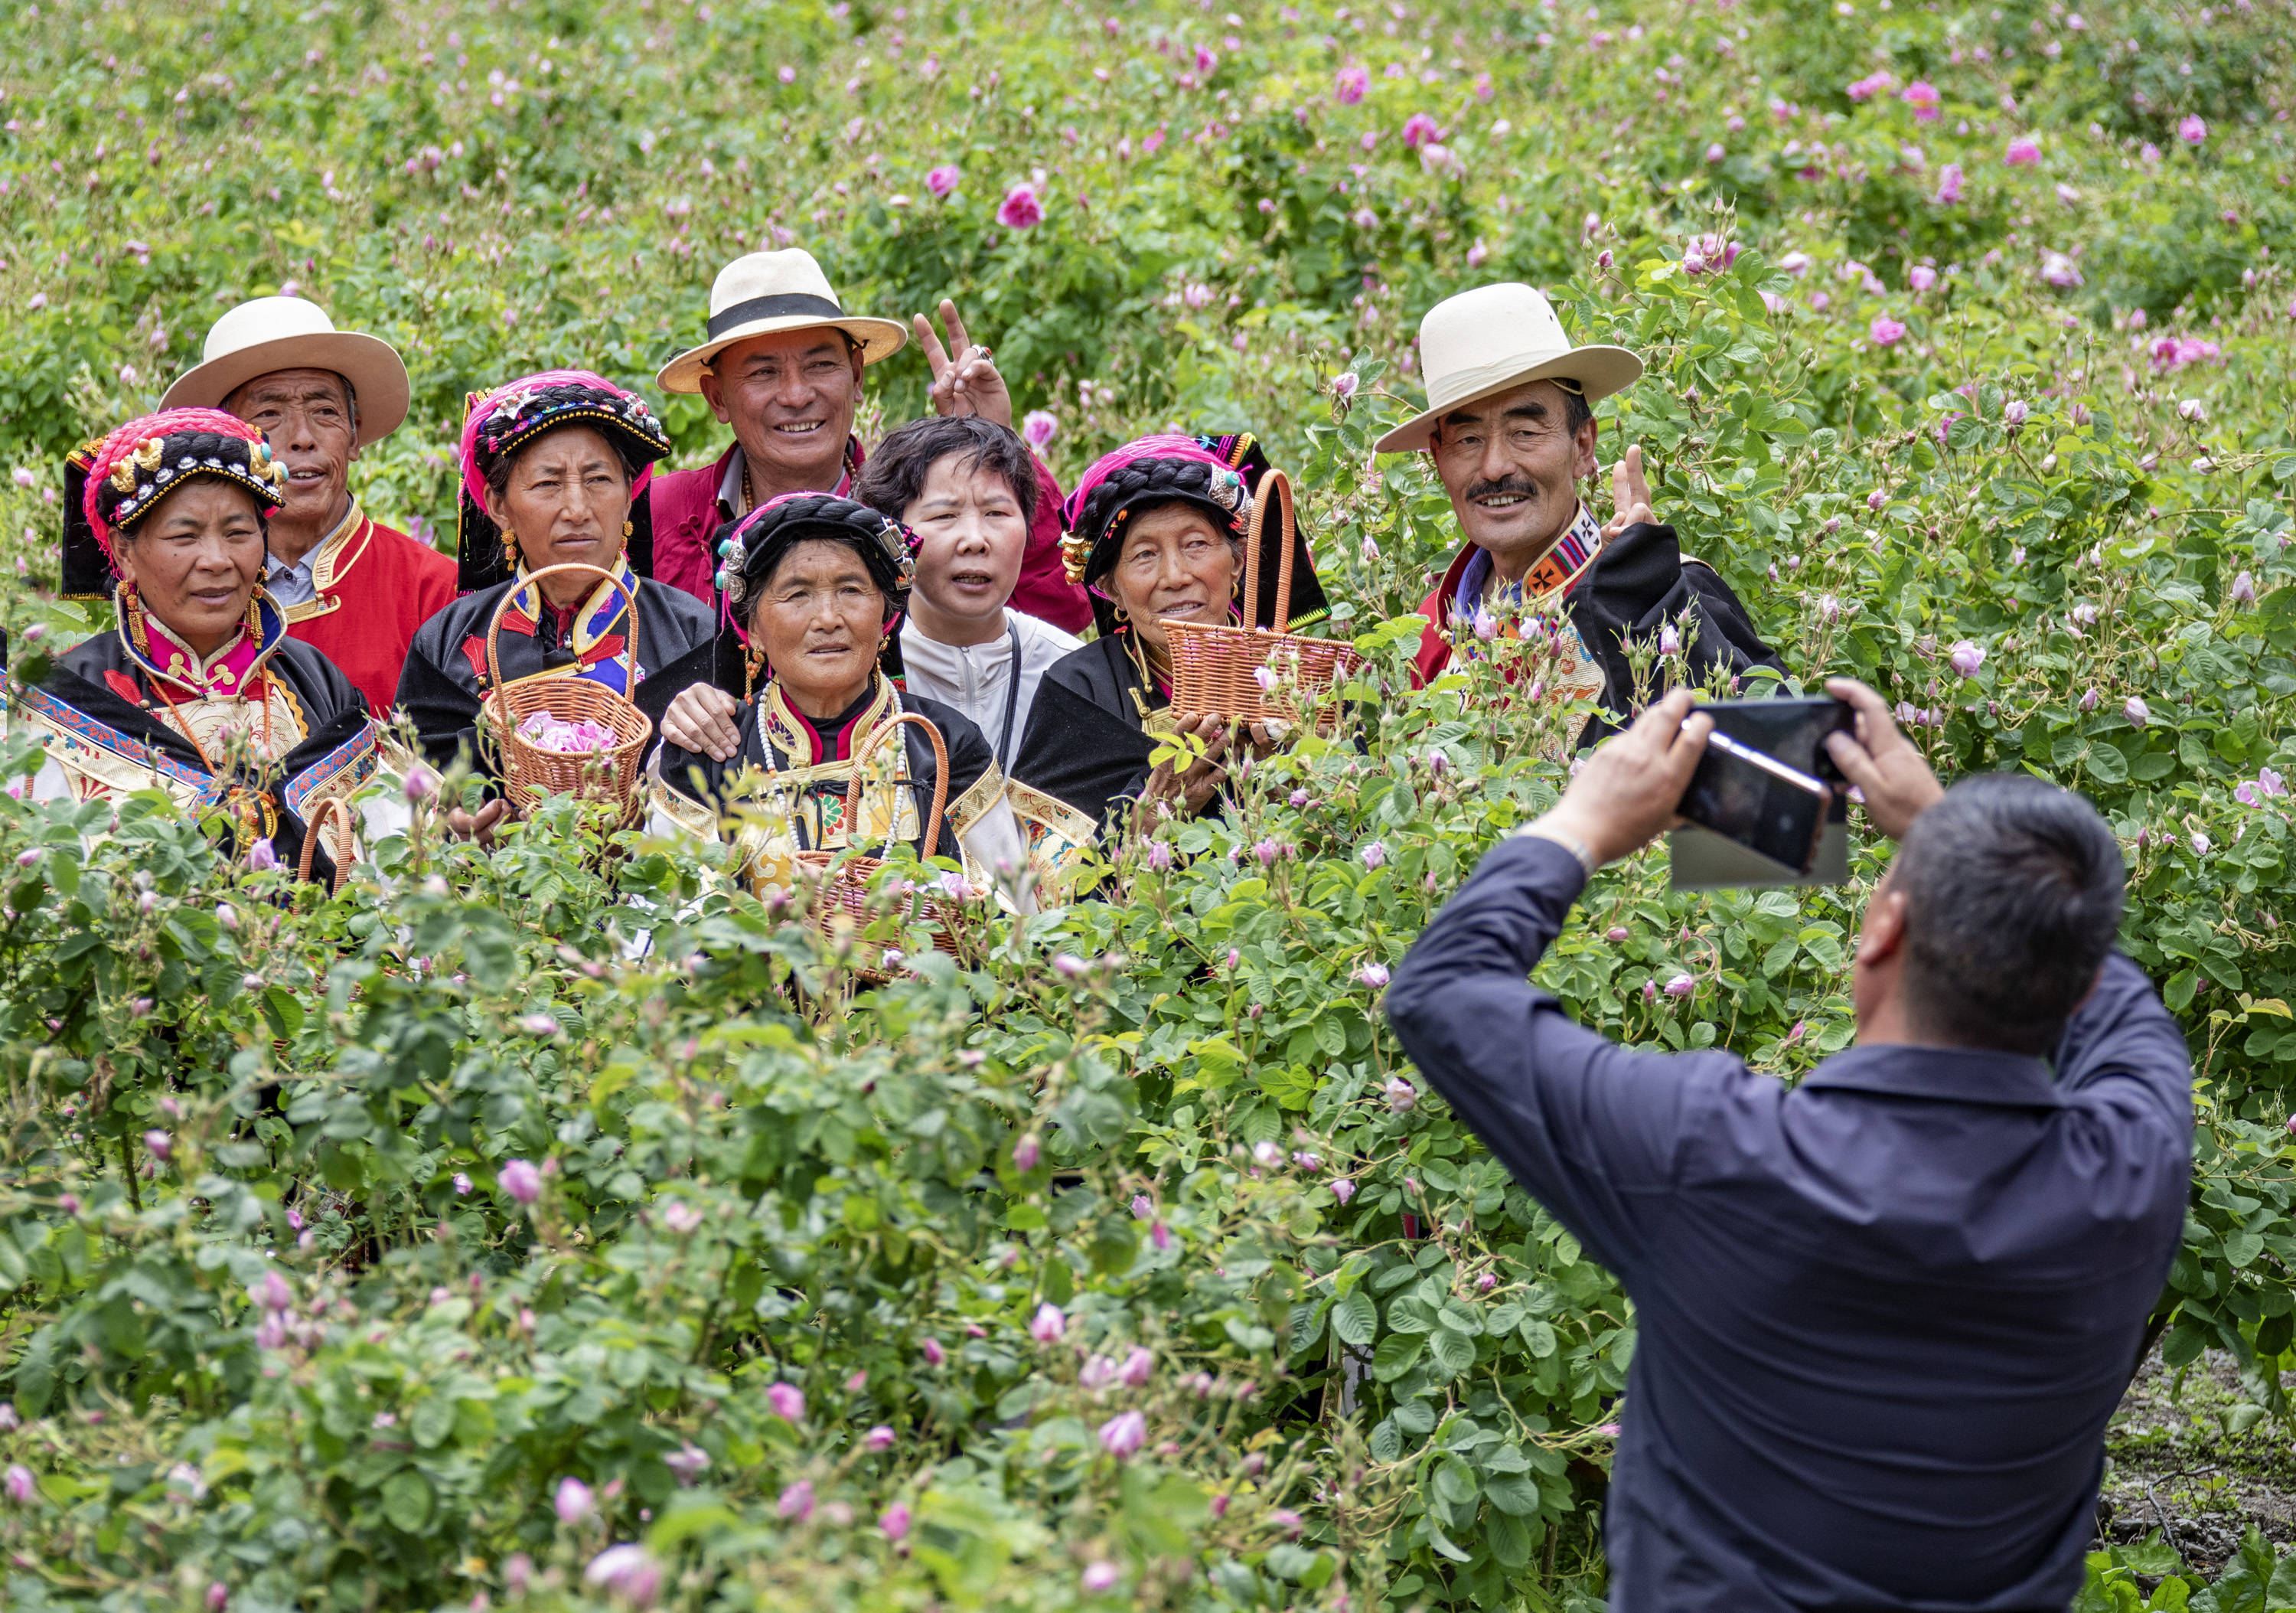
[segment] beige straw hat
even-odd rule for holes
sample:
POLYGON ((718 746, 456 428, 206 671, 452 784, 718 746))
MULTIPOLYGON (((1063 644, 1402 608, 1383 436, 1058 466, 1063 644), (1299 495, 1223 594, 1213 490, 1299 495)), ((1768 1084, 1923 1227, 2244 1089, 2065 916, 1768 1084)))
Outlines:
POLYGON ((387 436, 405 420, 410 404, 410 384, 406 366, 393 346, 372 335, 337 330, 324 310, 300 297, 275 296, 250 300, 228 310, 215 322, 206 336, 201 362, 176 379, 161 399, 161 408, 193 407, 221 407, 226 397, 248 382, 276 371, 304 368, 331 371, 343 376, 356 393, 358 444, 363 447, 387 436))
POLYGON ((1374 445, 1377 452, 1392 453, 1424 449, 1441 416, 1447 412, 1540 379, 1577 382, 1589 405, 1633 383, 1644 372, 1641 358, 1626 349, 1604 345, 1573 347, 1545 294, 1527 284, 1505 283, 1480 287, 1440 301, 1422 320, 1418 356, 1427 383, 1428 408, 1383 436, 1374 445))
POLYGON ((725 267, 717 277, 710 292, 707 342, 676 357, 659 372, 658 382, 667 393, 694 393, 700 391, 700 377, 718 351, 736 342, 772 333, 824 326, 840 329, 860 347, 865 363, 873 363, 898 350, 907 339, 907 327, 897 321, 847 315, 822 269, 808 251, 794 249, 747 254, 725 267))

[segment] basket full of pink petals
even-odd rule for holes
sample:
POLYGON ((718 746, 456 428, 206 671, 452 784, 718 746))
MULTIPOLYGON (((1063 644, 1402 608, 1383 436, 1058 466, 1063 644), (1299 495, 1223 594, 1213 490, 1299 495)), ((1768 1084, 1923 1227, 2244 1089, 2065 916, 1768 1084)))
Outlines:
MULTIPOLYGON (((486 703, 486 715, 501 750, 503 778, 514 805, 523 812, 550 794, 566 794, 603 802, 619 807, 626 819, 634 813, 639 798, 640 766, 652 729, 651 721, 628 699, 603 683, 581 677, 537 677, 502 685, 497 641, 503 610, 520 591, 507 593, 488 630, 488 660, 495 687, 486 703)), ((626 652, 628 686, 636 687, 637 613, 631 597, 626 652)), ((624 587, 598 568, 570 563, 532 573, 529 583, 556 570, 590 572, 624 587)))

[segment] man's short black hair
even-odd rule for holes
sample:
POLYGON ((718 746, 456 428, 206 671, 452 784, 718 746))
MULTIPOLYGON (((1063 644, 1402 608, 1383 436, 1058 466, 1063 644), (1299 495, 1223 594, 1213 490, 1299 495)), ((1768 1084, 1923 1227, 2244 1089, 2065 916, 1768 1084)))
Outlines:
POLYGON ((1890 884, 1906 896, 1904 983, 1909 1016, 1923 1033, 1939 1041, 2030 1054, 2048 1053, 2091 985, 2118 933, 2125 903, 2125 867, 2117 840, 2097 811, 2080 795, 2027 775, 1994 772, 1964 779, 1914 821, 1891 868, 1890 884))
POLYGON ((1035 465, 1027 446, 1012 429, 975 416, 931 416, 906 424, 888 435, 868 456, 854 490, 857 500, 896 520, 905 520, 907 506, 920 497, 933 466, 946 457, 960 456, 959 472, 987 471, 1006 481, 1026 525, 1034 521, 1038 490, 1035 465))

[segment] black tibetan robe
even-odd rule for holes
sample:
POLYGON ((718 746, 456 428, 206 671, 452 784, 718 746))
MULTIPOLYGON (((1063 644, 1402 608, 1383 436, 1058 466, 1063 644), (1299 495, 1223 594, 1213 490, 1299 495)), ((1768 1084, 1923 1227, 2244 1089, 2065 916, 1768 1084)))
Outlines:
MULTIPOLYGON (((260 839, 291 866, 299 857, 307 825, 323 799, 349 796, 377 770, 381 737, 362 695, 321 652, 287 636, 283 613, 267 597, 256 599, 243 636, 204 661, 122 597, 114 599, 115 624, 55 659, 40 684, 20 693, 13 716, 42 737, 47 756, 33 788, 40 797, 96 800, 156 787, 189 812, 224 812, 231 851, 245 856, 260 839)), ((323 852, 315 857, 315 871, 332 876, 332 860, 323 852)))
POLYGON ((787 886, 798 852, 840 850, 853 843, 872 855, 882 855, 891 840, 960 863, 974 884, 985 887, 1019 869, 1027 853, 1004 799, 1004 779, 987 738, 965 715, 939 702, 903 693, 880 673, 856 704, 832 720, 816 722, 797 711, 774 679, 735 713, 742 741, 735 757, 726 762, 665 743, 655 759, 650 794, 655 825, 710 838, 728 835, 746 851, 745 873, 754 885, 787 886), (938 766, 930 738, 913 724, 903 725, 899 742, 882 741, 865 758, 857 826, 848 823, 846 807, 852 759, 871 733, 903 712, 924 717, 940 731, 948 757, 947 794, 939 835, 930 849, 922 844, 938 766))
POLYGON ((715 638, 716 623, 709 607, 681 590, 635 576, 625 564, 617 567, 619 579, 633 589, 636 610, 635 681, 627 663, 630 605, 619 589, 603 580, 572 613, 561 615, 544 607, 532 586, 515 579, 464 597, 430 618, 414 636, 401 678, 397 702, 414 721, 427 760, 443 769, 463 752, 489 777, 498 776, 499 759, 491 738, 481 739, 479 720, 483 702, 494 687, 488 663, 488 628, 496 609, 514 591, 498 636, 501 676, 505 685, 539 678, 583 678, 634 699, 651 671, 683 659, 715 638))

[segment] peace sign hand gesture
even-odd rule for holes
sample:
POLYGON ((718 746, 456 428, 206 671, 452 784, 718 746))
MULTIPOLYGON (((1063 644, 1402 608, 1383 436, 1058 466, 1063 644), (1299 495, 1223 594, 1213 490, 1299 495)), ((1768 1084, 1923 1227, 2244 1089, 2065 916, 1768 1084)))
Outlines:
POLYGON ((1607 543, 1636 523, 1654 523, 1649 488, 1643 471, 1639 444, 1629 447, 1612 470, 1613 516, 1602 529, 1603 539, 1607 543))
POLYGON ((938 314, 948 334, 946 349, 924 314, 913 316, 913 327, 931 366, 932 378, 928 396, 936 413, 945 416, 975 416, 1011 429, 1013 420, 1013 399, 987 346, 972 343, 953 301, 944 299, 939 305, 938 314))

